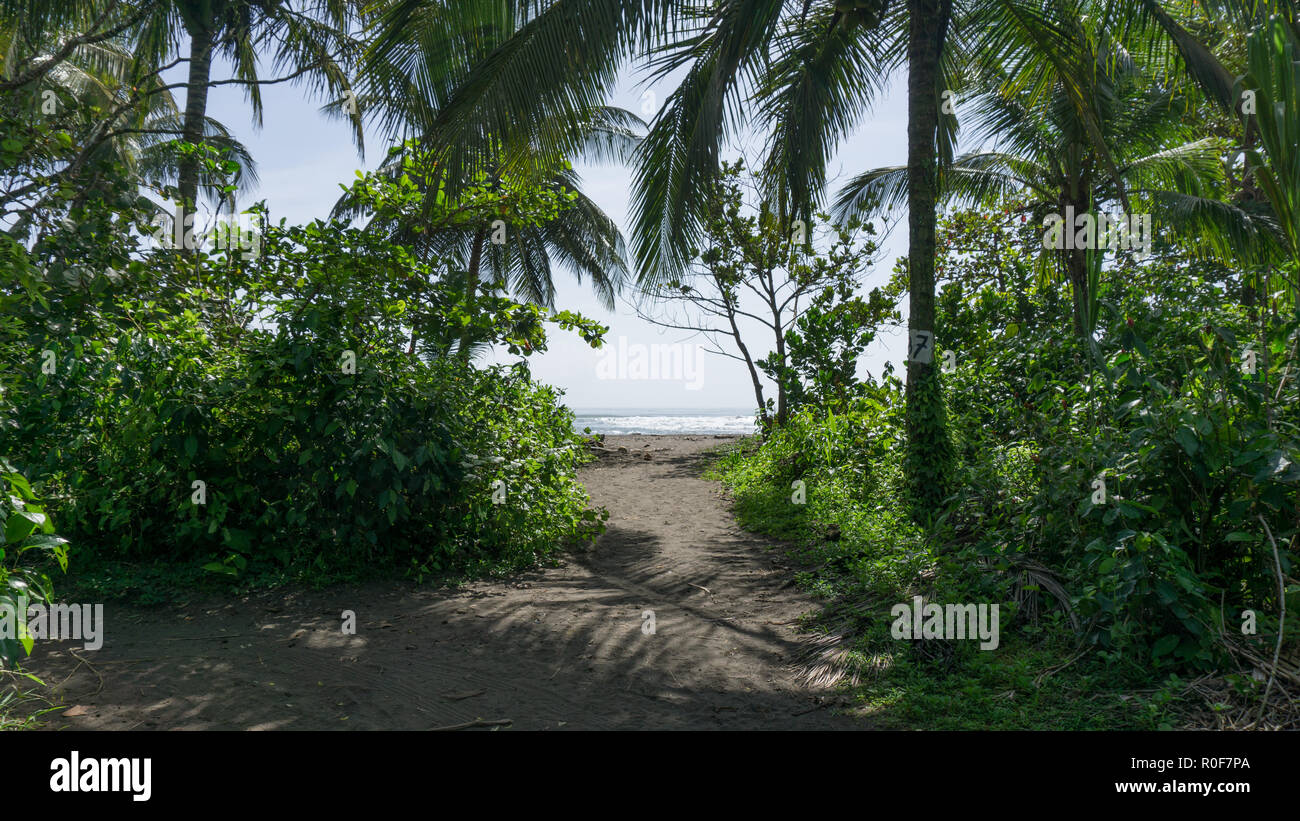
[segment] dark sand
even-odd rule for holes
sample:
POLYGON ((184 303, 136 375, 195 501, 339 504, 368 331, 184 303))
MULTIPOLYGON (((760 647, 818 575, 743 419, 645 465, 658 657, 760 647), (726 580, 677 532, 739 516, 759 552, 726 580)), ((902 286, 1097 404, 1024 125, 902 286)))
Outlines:
POLYGON ((561 566, 447 590, 421 590, 407 583, 259 595, 154 609, 107 604, 103 649, 85 652, 77 642, 41 642, 27 667, 56 688, 66 711, 45 716, 49 728, 96 729, 430 729, 483 720, 512 720, 509 729, 835 729, 863 726, 834 712, 835 698, 800 686, 788 664, 801 640, 793 621, 815 605, 795 588, 782 552, 736 526, 718 484, 701 479, 702 451, 734 436, 607 436, 608 447, 628 447, 629 454, 606 454, 581 472, 595 504, 609 509, 608 532, 589 550, 563 556, 561 566), (357 633, 344 636, 339 617, 344 610, 356 611, 357 633), (655 633, 643 633, 643 612, 654 611, 655 633))

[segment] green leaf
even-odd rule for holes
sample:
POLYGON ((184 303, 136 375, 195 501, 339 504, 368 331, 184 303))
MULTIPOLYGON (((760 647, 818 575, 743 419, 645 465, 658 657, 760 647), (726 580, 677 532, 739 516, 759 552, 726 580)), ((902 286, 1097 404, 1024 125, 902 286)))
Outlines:
POLYGON ((1171 652, 1179 644, 1179 637, 1175 634, 1170 634, 1164 636, 1156 642, 1153 648, 1152 655, 1153 659, 1158 658, 1171 652))
POLYGON ((26 540, 22 546, 24 550, 31 549, 47 549, 52 550, 62 546, 68 544, 68 540, 62 537, 55 535, 51 535, 42 533, 32 536, 26 540))
POLYGON ((1254 478, 1257 482, 1276 477, 1285 473, 1291 464, 1290 460, 1282 450, 1273 450, 1266 456, 1264 465, 1256 474, 1254 478))
POLYGON ((35 501, 36 498, 27 480, 21 474, 15 473, 8 473, 3 476, 11 485, 16 488, 21 496, 28 501, 35 501))
POLYGON ((1176 600, 1177 596, 1177 592, 1171 583, 1163 579, 1156 581, 1156 589, 1157 595, 1162 604, 1168 604, 1176 600))
POLYGON ((1139 398, 1128 401, 1120 406, 1117 411, 1117 415, 1122 418, 1127 415, 1142 404, 1143 400, 1140 398, 1139 398))
POLYGON ((35 529, 45 523, 46 519, 44 514, 19 509, 10 515, 5 526, 5 543, 10 544, 26 539, 35 529))
POLYGON ((1174 437, 1176 441, 1180 444, 1189 456, 1194 456, 1200 448, 1200 446, 1194 431, 1188 426, 1182 426, 1175 432, 1174 437))

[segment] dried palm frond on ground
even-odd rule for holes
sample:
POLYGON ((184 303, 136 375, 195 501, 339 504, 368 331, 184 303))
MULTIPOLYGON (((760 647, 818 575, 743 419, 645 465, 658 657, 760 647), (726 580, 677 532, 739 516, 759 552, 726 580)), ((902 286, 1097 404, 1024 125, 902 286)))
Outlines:
POLYGON ((854 602, 842 603, 826 611, 820 619, 824 631, 807 635, 802 641, 802 647, 796 653, 791 665, 802 682, 813 688, 831 688, 846 680, 856 687, 864 673, 873 674, 887 668, 892 662, 892 656, 886 655, 867 656, 854 650, 854 645, 862 630, 862 625, 870 619, 872 610, 877 606, 875 602, 865 599, 854 602))
POLYGON ((1269 704, 1263 705, 1257 696, 1242 693, 1221 676, 1205 675, 1188 683, 1182 692, 1185 698, 1195 696, 1193 705, 1180 712, 1183 729, 1196 730, 1212 729, 1219 730, 1300 730, 1300 690, 1277 681, 1269 694, 1269 704))
MULTIPOLYGON (((822 616, 823 631, 812 634, 803 639, 803 646, 796 654, 792 664, 798 678, 810 687, 833 687, 845 681, 856 687, 864 676, 873 677, 892 666, 895 657, 893 652, 864 652, 854 648, 873 618, 880 618, 881 606, 871 598, 864 598, 851 603, 842 603, 822 616)), ((955 660, 955 644, 952 640, 931 638, 909 642, 909 646, 921 661, 950 668, 955 660)))
POLYGON ((1280 635, 1272 653, 1268 652, 1261 642, 1249 640, 1229 630, 1221 623, 1218 630, 1219 642, 1239 664, 1238 675, 1263 685, 1262 691, 1244 692, 1221 674, 1203 676, 1188 683, 1184 689, 1183 696, 1197 696, 1196 704, 1183 714, 1186 729, 1271 730, 1300 729, 1300 653, 1294 642, 1284 644, 1280 635))
POLYGON ((892 655, 885 654, 867 655, 854 650, 853 645, 857 634, 842 630, 837 632, 816 634, 806 640, 794 663, 799 679, 806 685, 814 689, 831 688, 844 681, 856 687, 865 675, 874 675, 888 668, 893 662, 892 655))
POLYGON ((1264 682, 1272 674, 1278 684, 1290 686, 1294 690, 1300 690, 1300 661, 1293 657, 1270 657, 1260 652, 1258 648, 1229 632, 1220 630, 1220 641, 1231 654, 1248 669, 1256 672, 1255 678, 1264 682))
POLYGON ((1069 593, 1060 581, 1057 572, 1043 564, 1018 554, 1013 554, 1010 558, 1013 570, 1020 573, 1015 585, 1013 594, 1018 614, 1023 614, 1033 623, 1037 623, 1038 611, 1038 599, 1037 592, 1045 590, 1055 599, 1068 618, 1073 629, 1076 633, 1080 632, 1081 627, 1070 601, 1069 593))

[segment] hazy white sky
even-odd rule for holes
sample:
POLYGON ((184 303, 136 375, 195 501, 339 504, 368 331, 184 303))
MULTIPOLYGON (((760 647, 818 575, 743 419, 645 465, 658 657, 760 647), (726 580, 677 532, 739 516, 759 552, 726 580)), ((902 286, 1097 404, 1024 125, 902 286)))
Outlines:
MULTIPOLYGON (((565 402, 575 409, 735 409, 749 412, 755 405, 748 372, 740 361, 706 354, 693 370, 691 360, 677 379, 637 378, 638 345, 680 344, 683 355, 689 357, 704 340, 687 332, 663 329, 641 320, 627 304, 619 304, 613 313, 602 308, 586 286, 577 284, 567 271, 557 271, 557 307, 576 310, 610 327, 606 345, 616 353, 620 347, 628 352, 621 375, 615 358, 598 367, 606 353, 591 349, 576 336, 550 326, 548 351, 531 357, 534 377, 566 390, 565 402)), ((223 122, 248 146, 259 167, 261 183, 246 204, 265 198, 273 219, 285 218, 294 224, 325 216, 341 192, 338 184, 352 181, 358 168, 373 168, 386 152, 387 140, 379 133, 367 132, 365 159, 358 155, 345 124, 319 114, 320 101, 306 99, 304 90, 286 83, 264 87, 264 127, 255 131, 247 103, 237 86, 218 86, 211 90, 208 114, 223 122)), ((865 169, 906 162, 906 104, 903 82, 895 82, 854 136, 841 147, 829 170, 832 194, 840 182, 865 169)), ((627 232, 631 170, 618 166, 580 167, 584 191, 627 232)), ((671 85, 642 86, 638 73, 629 70, 611 103, 641 114, 647 101, 660 105, 672 91, 671 85)), ((882 245, 879 263, 861 279, 867 288, 885 283, 897 257, 906 254, 906 226, 903 222, 882 245)), ((905 349, 904 333, 890 330, 870 347, 861 367, 878 376, 885 360, 891 359, 900 370, 905 349)), ((770 341, 756 336, 750 348, 758 357, 770 350, 770 341)), ((213 78, 228 77, 224 66, 214 66, 213 78)), ((891 219, 905 219, 901 212, 891 219)))

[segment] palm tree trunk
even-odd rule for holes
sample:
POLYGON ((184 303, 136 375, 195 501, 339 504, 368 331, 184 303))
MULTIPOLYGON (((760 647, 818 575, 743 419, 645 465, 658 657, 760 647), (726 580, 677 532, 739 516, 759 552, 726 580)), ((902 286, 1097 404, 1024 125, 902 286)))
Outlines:
POLYGON ((1088 323, 1086 313, 1090 300, 1086 250, 1081 248, 1074 248, 1066 251, 1066 268, 1073 295, 1073 313, 1075 334, 1087 353, 1088 323))
MULTIPOLYGON (((935 266, 937 186, 936 176, 939 99, 938 90, 939 62, 951 15, 952 0, 908 0, 909 21, 908 64, 908 166, 909 246, 909 331, 935 332, 935 266)), ((933 357, 925 364, 909 360, 906 390, 906 424, 907 430, 906 475, 913 516, 921 521, 933 517, 946 496, 950 473, 951 449, 938 370, 933 357)))
MULTIPOLYGON (((479 228, 472 239, 471 253, 466 276, 464 295, 465 311, 472 317, 474 307, 476 303, 483 248, 487 232, 487 228, 479 228)), ((469 362, 470 346, 472 331, 472 325, 467 325, 461 336, 458 346, 458 355, 463 362, 469 362)))
MULTIPOLYGON (((191 45, 185 109, 182 132, 182 140, 187 143, 198 144, 202 142, 209 89, 212 56, 215 39, 214 32, 209 26, 190 30, 191 45)), ((196 208, 200 165, 196 158, 184 158, 180 164, 178 171, 180 193, 186 208, 196 208)))

